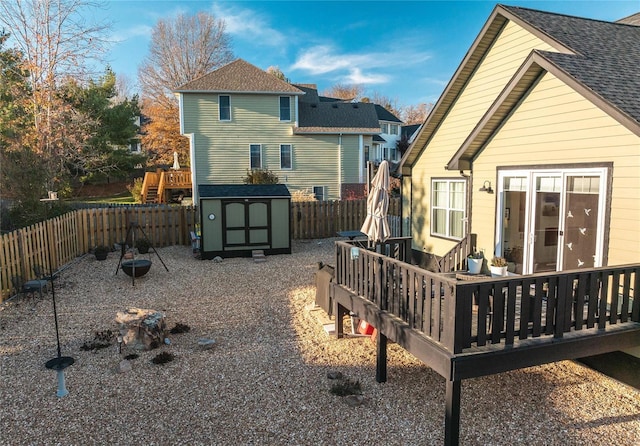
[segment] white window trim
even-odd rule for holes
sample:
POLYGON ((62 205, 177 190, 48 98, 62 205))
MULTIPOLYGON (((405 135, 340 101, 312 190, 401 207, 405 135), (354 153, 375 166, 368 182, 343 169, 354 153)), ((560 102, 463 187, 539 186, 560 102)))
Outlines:
POLYGON ((467 213, 467 185, 466 180, 462 179, 446 178, 434 178, 431 180, 430 213, 430 219, 432 223, 430 226, 430 236, 454 240, 461 240, 464 238, 466 229, 463 224, 463 233, 461 237, 454 236, 449 233, 450 229, 450 223, 449 219, 451 210, 461 210, 463 213, 463 222, 468 218, 467 213), (450 183, 462 183, 464 187, 463 188, 464 194, 463 203, 464 209, 454 209, 449 206, 449 197, 451 192, 450 183), (434 182, 447 182, 447 203, 445 208, 441 206, 437 207, 434 206, 434 182), (446 219, 445 226, 447 233, 443 234, 435 232, 433 222, 435 209, 446 209, 446 219))
POLYGON ((293 170, 293 145, 288 143, 286 144, 281 144, 279 145, 280 149, 280 169, 288 171, 293 170), (282 162, 282 147, 285 146, 289 146, 289 155, 291 167, 283 167, 282 162))
POLYGON ((291 97, 289 96, 279 96, 278 99, 278 104, 279 118, 280 122, 290 122, 292 121, 291 117, 292 113, 292 105, 291 97), (280 102, 282 98, 287 98, 289 102, 289 119, 282 119, 282 109, 281 104, 280 102))
POLYGON ((251 170, 258 169, 263 169, 263 149, 262 144, 256 143, 251 143, 249 149, 249 162, 250 168, 251 170), (258 146, 260 151, 260 166, 258 167, 253 167, 251 164, 251 150, 252 146, 258 146))
POLYGON ((232 119, 231 100, 231 96, 229 95, 218 95, 218 120, 222 122, 230 122, 232 119), (222 119, 221 116, 221 97, 228 97, 229 99, 229 119, 222 119))

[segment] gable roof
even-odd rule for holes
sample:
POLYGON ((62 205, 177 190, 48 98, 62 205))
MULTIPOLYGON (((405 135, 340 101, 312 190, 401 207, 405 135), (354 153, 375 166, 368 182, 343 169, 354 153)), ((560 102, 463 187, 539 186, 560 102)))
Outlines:
POLYGON ((489 130, 497 128, 498 123, 506 116, 506 110, 515 104, 543 71, 549 71, 571 85, 636 133, 640 135, 640 79, 637 75, 637 68, 640 64, 640 27, 581 18, 514 7, 498 5, 493 12, 435 106, 425 121, 414 142, 401 160, 402 173, 409 173, 410 166, 414 163, 444 118, 500 31, 510 19, 514 21, 555 48, 559 52, 551 52, 534 50, 515 76, 450 162, 447 168, 465 168, 456 162, 470 157, 474 153, 469 144, 471 139, 476 138, 482 133, 486 136, 489 130), (490 121, 493 126, 485 127, 490 121))
POLYGON ((379 120, 384 121, 396 122, 400 123, 403 122, 392 113, 388 110, 382 106, 374 103, 376 111, 379 120))
POLYGON ((217 92, 224 93, 228 92, 239 93, 262 93, 285 94, 304 95, 303 91, 291 84, 280 79, 241 59, 236 60, 217 69, 199 78, 185 84, 177 88, 175 92, 181 93, 194 92, 217 92))

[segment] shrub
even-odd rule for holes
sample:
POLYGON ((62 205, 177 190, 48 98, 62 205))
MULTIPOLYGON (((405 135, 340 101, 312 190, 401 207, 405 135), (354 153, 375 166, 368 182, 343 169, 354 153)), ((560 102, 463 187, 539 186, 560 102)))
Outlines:
POLYGON ((133 198, 136 203, 141 203, 142 201, 142 196, 143 178, 135 178, 132 184, 127 186, 127 188, 130 192, 131 193, 133 198))
POLYGON ((247 169, 247 175, 243 179, 244 184, 278 184, 279 178, 271 171, 267 169, 255 169, 251 170, 247 169))

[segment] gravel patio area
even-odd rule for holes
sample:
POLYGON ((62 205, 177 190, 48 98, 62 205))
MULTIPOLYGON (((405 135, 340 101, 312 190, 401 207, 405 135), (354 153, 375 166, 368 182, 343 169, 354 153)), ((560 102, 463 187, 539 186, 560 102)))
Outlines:
MULTIPOLYGON (((444 379, 393 343, 388 350, 388 383, 375 383, 375 346, 368 337, 336 339, 327 335, 314 312, 308 311, 315 297, 314 276, 319 261, 334 264, 334 239, 292 242, 293 255, 268 256, 265 263, 256 263, 248 258, 225 259, 222 263, 194 259, 189 247, 177 246, 157 250, 169 269, 168 273, 153 254, 151 271, 133 283, 122 271, 115 275, 119 254, 113 253, 102 263, 88 255, 72 263, 56 280, 56 295, 63 355, 73 356, 76 362, 66 372, 68 397, 56 398, 56 374, 43 365, 57 354, 50 293, 43 300, 18 298, 0 305, 0 445, 103 445, 248 445, 440 445, 444 437, 444 379), (192 327, 188 333, 169 335, 171 342, 130 361, 132 370, 120 374, 117 367, 124 356, 135 352, 126 346, 120 355, 116 345, 88 352, 80 347, 93 340, 97 331, 116 330, 115 313, 134 307, 164 311, 169 329, 178 323, 192 327), (364 402, 356 408, 330 392, 329 372, 338 372, 361 385, 364 402), (159 365, 150 361, 162 350, 174 354, 174 361, 159 365), (217 344, 209 351, 197 346, 200 338, 214 338, 217 344)), ((640 391, 571 361, 566 361, 462 382, 461 445, 640 445, 640 391)))

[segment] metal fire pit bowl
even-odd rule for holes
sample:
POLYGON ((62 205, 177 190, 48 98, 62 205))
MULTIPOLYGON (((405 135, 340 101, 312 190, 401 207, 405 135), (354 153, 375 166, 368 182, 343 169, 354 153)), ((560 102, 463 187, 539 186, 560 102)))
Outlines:
POLYGON ((135 259, 122 262, 121 267, 125 274, 133 278, 135 272, 135 277, 140 277, 145 275, 149 270, 152 264, 151 260, 141 259, 135 259))

